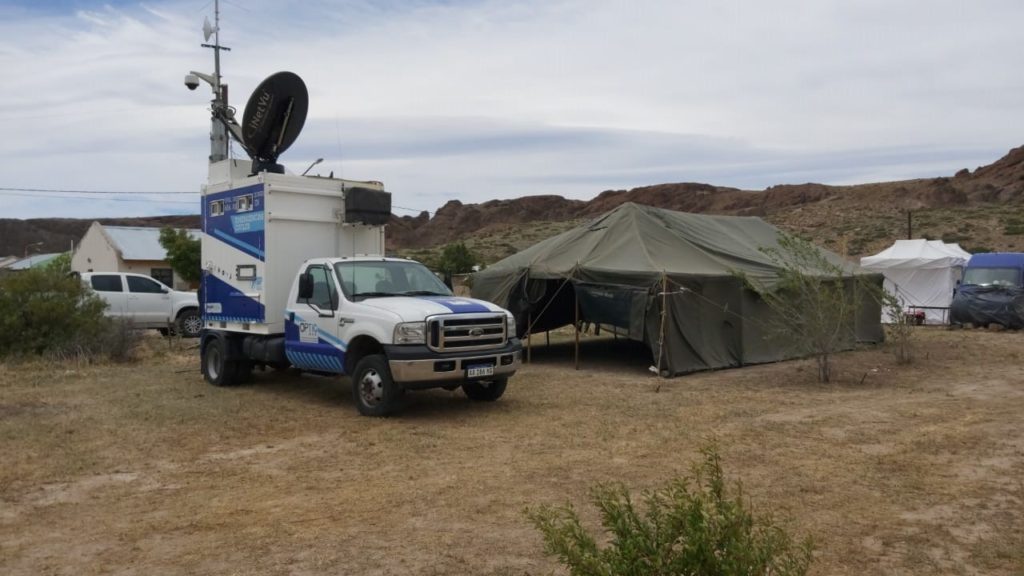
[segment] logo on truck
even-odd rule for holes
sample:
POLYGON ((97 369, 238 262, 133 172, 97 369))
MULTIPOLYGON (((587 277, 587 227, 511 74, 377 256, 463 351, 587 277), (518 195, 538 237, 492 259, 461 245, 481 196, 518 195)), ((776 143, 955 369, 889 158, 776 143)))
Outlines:
POLYGON ((299 330, 300 341, 308 343, 317 343, 319 339, 317 323, 300 322, 298 326, 299 330))

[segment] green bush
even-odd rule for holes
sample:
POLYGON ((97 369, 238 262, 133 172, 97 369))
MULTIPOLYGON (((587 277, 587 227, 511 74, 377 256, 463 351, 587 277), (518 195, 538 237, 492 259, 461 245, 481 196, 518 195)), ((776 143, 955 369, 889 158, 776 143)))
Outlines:
POLYGON ((801 575, 806 573, 811 560, 810 539, 798 543, 769 517, 758 517, 753 514, 738 485, 734 496, 727 493, 719 456, 713 446, 703 449, 704 462, 694 469, 693 477, 674 480, 663 488, 643 493, 643 512, 635 506, 629 493, 623 485, 600 485, 592 490, 592 502, 599 510, 608 541, 604 547, 582 524, 571 504, 560 507, 543 506, 526 512, 533 525, 542 533, 546 553, 557 557, 573 576, 642 576, 675 575, 714 576, 801 575))
POLYGON ((135 340, 133 331, 128 327, 112 321, 104 316, 105 302, 90 291, 78 277, 66 274, 59 266, 37 268, 6 274, 0 278, 0 357, 35 355, 64 356, 103 356, 118 360, 128 359, 135 340))

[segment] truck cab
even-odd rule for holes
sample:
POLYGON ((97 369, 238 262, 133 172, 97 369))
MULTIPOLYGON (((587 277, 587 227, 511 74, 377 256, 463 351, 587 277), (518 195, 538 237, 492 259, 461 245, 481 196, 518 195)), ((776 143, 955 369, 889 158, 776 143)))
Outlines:
POLYGON ((454 389, 460 386, 471 399, 489 401, 498 399, 520 363, 521 346, 516 337, 513 315, 491 303, 456 296, 424 265, 407 259, 360 257, 355 258, 316 258, 303 263, 288 297, 285 322, 285 353, 292 366, 312 372, 347 374, 352 377, 354 399, 361 413, 374 416, 391 412, 406 390, 440 387, 454 389))

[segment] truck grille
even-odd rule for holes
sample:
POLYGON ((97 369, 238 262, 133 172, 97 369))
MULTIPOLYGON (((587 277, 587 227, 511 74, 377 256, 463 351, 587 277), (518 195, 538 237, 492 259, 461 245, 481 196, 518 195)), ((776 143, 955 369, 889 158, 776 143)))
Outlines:
POLYGON ((439 352, 447 352, 496 348, 504 345, 507 339, 505 315, 483 314, 438 315, 428 319, 428 347, 439 352))

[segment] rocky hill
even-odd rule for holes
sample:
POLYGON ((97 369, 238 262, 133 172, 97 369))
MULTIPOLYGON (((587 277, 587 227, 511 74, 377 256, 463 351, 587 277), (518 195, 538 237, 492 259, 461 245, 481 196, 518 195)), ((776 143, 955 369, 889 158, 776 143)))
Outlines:
POLYGON ((623 203, 633 202, 689 212, 759 216, 782 228, 852 257, 874 252, 907 235, 909 211, 912 236, 960 242, 969 250, 1024 250, 1024 215, 1017 215, 1024 202, 1024 147, 1019 147, 992 164, 972 171, 965 169, 946 177, 846 186, 831 186, 812 183, 774 186, 757 192, 697 183, 662 184, 631 189, 606 191, 589 201, 570 200, 555 196, 534 196, 472 204, 449 201, 430 218, 425 215, 397 218, 388 231, 392 247, 425 258, 428 248, 464 239, 489 262, 498 259, 579 221, 597 216, 623 203))
MULTIPOLYGON (((940 238, 961 243, 968 250, 1003 250, 1024 251, 1024 216, 1019 209, 1024 205, 1024 147, 1019 147, 992 164, 971 171, 966 168, 946 177, 846 186, 831 186, 811 183, 773 186, 759 192, 697 183, 662 184, 625 190, 608 190, 587 201, 540 195, 466 205, 454 199, 438 209, 433 215, 393 217, 388 229, 389 250, 428 259, 437 248, 452 241, 465 241, 487 261, 493 261, 628 201, 689 212, 760 216, 790 232, 804 236, 841 253, 853 256, 871 253, 907 235, 909 211, 913 237, 940 238)), ((13 220, 0 218, 0 254, 20 255, 26 245, 42 240, 41 252, 67 250, 71 242, 79 240, 92 220, 56 219, 13 220)), ((198 215, 99 220, 111 225, 199 227, 198 215)))

